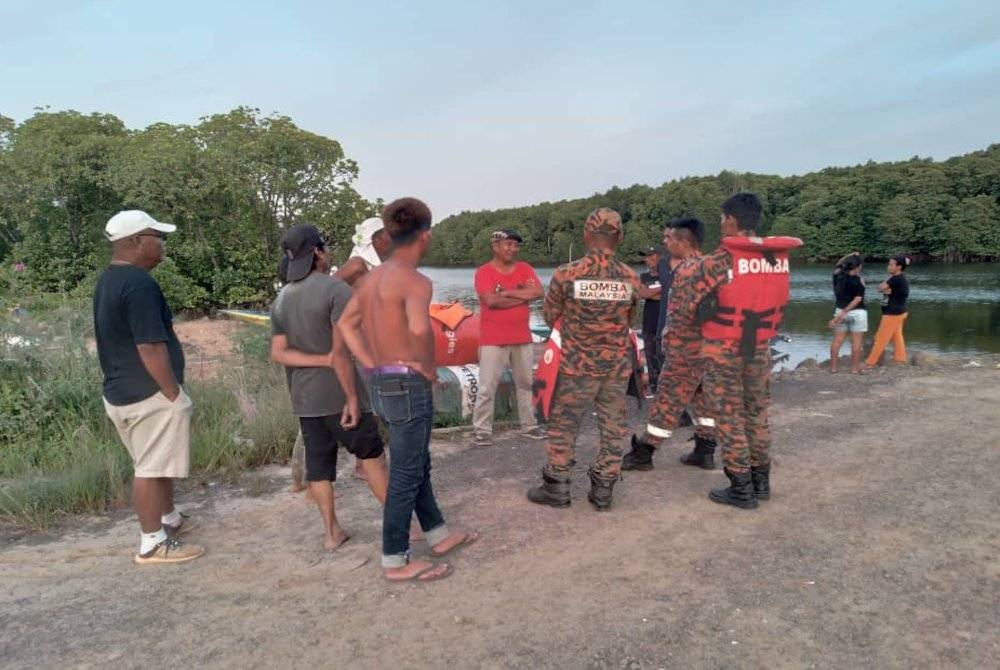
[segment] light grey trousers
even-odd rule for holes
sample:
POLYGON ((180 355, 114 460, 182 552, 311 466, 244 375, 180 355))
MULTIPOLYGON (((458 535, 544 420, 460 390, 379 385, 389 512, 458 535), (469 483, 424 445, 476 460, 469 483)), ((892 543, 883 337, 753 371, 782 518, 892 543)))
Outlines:
POLYGON ((479 348, 479 375, 477 397, 473 413, 473 426, 476 434, 492 434, 494 415, 496 390, 505 368, 510 367, 515 387, 519 421, 522 428, 529 429, 536 425, 532 402, 532 380, 533 344, 528 344, 495 346, 482 344, 479 348))

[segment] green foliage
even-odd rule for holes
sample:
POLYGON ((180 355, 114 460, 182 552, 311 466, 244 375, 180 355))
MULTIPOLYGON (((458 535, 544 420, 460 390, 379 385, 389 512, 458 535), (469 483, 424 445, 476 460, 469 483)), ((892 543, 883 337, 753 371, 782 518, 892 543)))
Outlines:
POLYGON ((723 172, 714 177, 689 177, 653 187, 637 185, 580 199, 488 212, 462 212, 437 224, 428 263, 432 265, 475 265, 490 257, 489 232, 501 228, 515 228, 525 237, 520 256, 533 264, 557 264, 582 254, 582 223, 588 211, 600 205, 618 209, 627 225, 620 254, 633 259, 641 248, 660 241, 665 223, 678 216, 696 216, 706 223, 708 234, 704 247, 711 250, 718 242, 719 207, 726 197, 744 189, 761 195, 765 206, 765 233, 798 236, 806 243, 797 253, 808 260, 830 260, 856 249, 874 258, 884 258, 903 251, 919 258, 962 262, 1000 258, 1000 143, 982 151, 940 162, 917 158, 897 163, 873 163, 847 168, 833 168, 802 176, 786 177, 723 172))
POLYGON ((261 363, 267 363, 270 358, 270 345, 271 337, 269 328, 256 327, 240 329, 232 338, 233 351, 245 360, 261 363))
POLYGON ((27 277, 33 288, 51 291, 65 291, 75 286, 99 260, 103 252, 100 230, 107 218, 117 210, 120 201, 106 183, 106 175, 123 148, 127 133, 122 123, 113 116, 98 114, 84 115, 72 111, 59 113, 40 112, 9 132, 7 141, 0 145, 2 153, 0 176, 0 217, 11 226, 10 237, 15 243, 12 253, 28 265, 27 277))
POLYGON ((244 107, 204 118, 195 126, 159 123, 142 130, 129 130, 115 116, 100 114, 83 115, 74 111, 38 113, 19 125, 0 116, 0 262, 24 261, 28 267, 21 281, 30 291, 69 291, 89 282, 106 263, 110 252, 101 232, 109 216, 122 209, 138 208, 179 227, 167 242, 171 265, 160 270, 172 308, 200 310, 217 306, 268 304, 273 297, 282 228, 306 221, 324 230, 337 261, 347 256, 354 225, 375 212, 380 203, 367 202, 353 188, 359 169, 336 140, 301 130, 287 116, 262 116, 258 110, 244 107))
POLYGON ((165 258, 152 272, 160 286, 166 300, 174 311, 184 310, 188 311, 204 309, 211 304, 208 291, 189 277, 181 272, 172 258, 165 258))
MULTIPOLYGON (((122 502, 132 470, 129 458, 105 412, 100 391, 101 375, 96 357, 85 344, 92 335, 89 307, 66 300, 50 311, 38 310, 33 302, 27 314, 0 316, 0 523, 42 528, 60 515, 100 510, 110 503, 122 502)), ((291 412, 283 371, 268 363, 259 341, 265 329, 248 327, 238 341, 248 343, 235 349, 243 353, 215 379, 185 385, 196 404, 192 424, 192 466, 195 474, 232 476, 251 466, 288 458, 298 428, 291 412)))

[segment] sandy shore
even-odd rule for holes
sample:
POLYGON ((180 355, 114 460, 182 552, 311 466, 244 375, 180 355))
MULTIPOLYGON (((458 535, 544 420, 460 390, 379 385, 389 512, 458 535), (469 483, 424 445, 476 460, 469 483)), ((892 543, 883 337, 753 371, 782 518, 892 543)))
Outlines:
POLYGON ((686 430, 657 453, 655 471, 628 475, 617 487, 614 511, 599 515, 586 503, 585 470, 596 446, 592 419, 583 426, 571 509, 538 508, 524 500, 524 490, 536 481, 542 460, 539 444, 505 434, 492 449, 474 449, 461 437, 435 442, 435 486, 452 525, 482 530, 483 540, 453 558, 454 575, 432 585, 388 585, 378 573, 380 510, 361 483, 344 474, 338 486, 340 516, 354 538, 334 555, 322 552, 318 515, 301 497, 285 491, 287 468, 271 468, 248 475, 242 487, 191 483, 181 503, 202 525, 191 537, 210 548, 206 558, 178 567, 140 568, 130 562, 137 527, 127 510, 74 524, 46 537, 8 538, 0 551, 0 655, 6 668, 71 667, 342 667, 719 668, 990 667, 1000 655, 1000 524, 998 509, 1000 372, 995 361, 980 359, 981 367, 963 368, 960 362, 880 370, 862 378, 816 371, 779 374, 775 382, 773 499, 752 513, 714 505, 705 495, 724 476, 678 465, 675 457, 688 447, 686 430))

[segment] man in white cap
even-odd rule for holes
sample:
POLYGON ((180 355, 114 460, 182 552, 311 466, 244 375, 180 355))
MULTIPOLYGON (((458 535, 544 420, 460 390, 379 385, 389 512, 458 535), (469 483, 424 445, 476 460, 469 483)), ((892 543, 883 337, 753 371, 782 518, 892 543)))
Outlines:
POLYGON ((380 217, 372 217, 357 225, 352 240, 354 246, 346 263, 334 275, 352 286, 359 279, 372 269, 379 266, 384 259, 388 257, 391 250, 391 240, 385 229, 380 217))
POLYGON ((134 463, 133 502, 141 527, 140 548, 134 559, 137 564, 167 564, 193 560, 205 552, 201 546, 182 543, 177 537, 194 527, 174 506, 174 479, 188 477, 190 458, 189 440, 192 403, 184 390, 184 354, 172 326, 172 314, 157 283, 148 272, 162 261, 164 253, 164 234, 176 231, 175 225, 159 222, 141 210, 120 211, 107 222, 105 233, 113 247, 111 263, 98 279, 93 304, 96 344, 104 378, 103 393, 105 407, 134 463))

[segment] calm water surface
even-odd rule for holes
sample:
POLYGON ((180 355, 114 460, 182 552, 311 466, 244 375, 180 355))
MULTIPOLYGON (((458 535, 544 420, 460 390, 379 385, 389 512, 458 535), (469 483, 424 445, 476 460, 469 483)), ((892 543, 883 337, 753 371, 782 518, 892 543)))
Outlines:
MULTIPOLYGON (((906 272, 911 290, 904 334, 909 348, 974 358, 981 353, 1000 353, 1000 264, 951 265, 936 264, 913 267, 906 272)), ((791 282, 792 297, 781 330, 793 340, 779 346, 792 355, 787 365, 793 366, 805 358, 827 359, 830 335, 827 323, 833 314, 833 300, 830 275, 832 268, 824 266, 793 267, 791 282)), ((471 309, 479 308, 473 286, 474 268, 422 268, 434 283, 434 299, 441 302, 457 300, 471 309)), ((882 263, 864 267, 863 277, 867 285, 866 304, 869 311, 869 333, 874 334, 880 314, 877 286, 887 275, 882 263)), ((543 324, 540 301, 532 305, 532 324, 543 324)), ((536 268, 540 278, 546 286, 552 277, 553 268, 536 268)))

